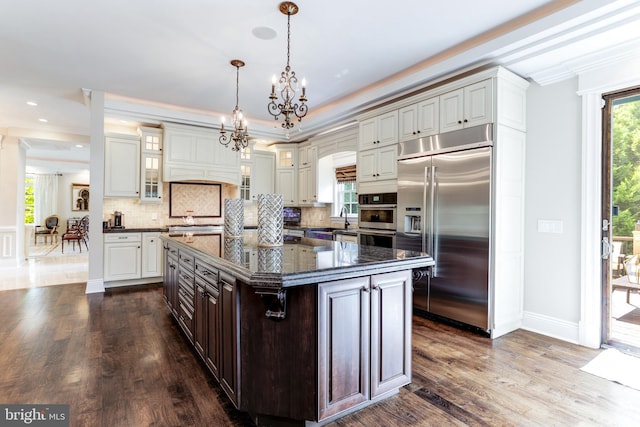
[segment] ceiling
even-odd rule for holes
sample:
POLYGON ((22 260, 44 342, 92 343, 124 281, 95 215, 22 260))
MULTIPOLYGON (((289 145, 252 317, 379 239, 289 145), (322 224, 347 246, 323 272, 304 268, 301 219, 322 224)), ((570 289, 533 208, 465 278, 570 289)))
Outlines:
POLYGON ((251 137, 265 141, 302 141, 319 132, 354 121, 356 114, 391 96, 398 96, 458 72, 489 64, 501 64, 524 77, 543 85, 569 78, 588 67, 596 67, 608 58, 640 54, 640 1, 506 0, 427 2, 423 0, 376 1, 298 0, 299 13, 291 17, 291 66, 298 76, 306 78, 309 113, 287 136, 266 110, 272 75, 281 73, 286 63, 287 17, 279 12, 278 1, 238 0, 227 2, 207 0, 112 0, 108 2, 89 2, 85 0, 23 1, 0 0, 5 3, 0 16, 0 51, 4 52, 0 73, 0 135, 19 137, 29 145, 27 165, 63 172, 87 166, 89 155, 89 97, 93 91, 105 92, 106 124, 133 127, 138 123, 154 125, 167 120, 217 128, 222 114, 228 116, 235 105, 236 69, 228 63, 237 57, 247 63, 240 71, 239 104, 248 119, 251 137))

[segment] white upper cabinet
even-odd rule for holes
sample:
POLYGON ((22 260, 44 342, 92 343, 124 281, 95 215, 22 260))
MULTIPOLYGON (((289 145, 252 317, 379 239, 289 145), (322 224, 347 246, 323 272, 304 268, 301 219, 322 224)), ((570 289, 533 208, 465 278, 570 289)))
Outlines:
POLYGON ((318 147, 314 145, 306 144, 298 147, 298 168, 315 167, 317 160, 318 147))
POLYGON ((357 172, 357 180, 359 183, 393 179, 397 179, 397 165, 396 154, 397 148, 393 145, 374 150, 365 150, 358 153, 357 172))
POLYGON ((276 146, 276 179, 275 192, 283 195, 284 204, 290 206, 294 206, 298 203, 297 184, 297 174, 298 150, 297 145, 290 144, 276 146))
POLYGON ((297 205, 296 182, 296 171, 292 168, 276 169, 276 194, 283 194, 283 203, 288 206, 297 205))
POLYGON ((384 146, 395 144, 398 142, 398 110, 393 111, 365 120, 360 123, 359 143, 359 149, 362 150, 372 149, 384 146))
POLYGON ((222 145, 218 141, 218 135, 217 130, 184 125, 164 124, 163 177, 164 181, 198 180, 224 182, 236 185, 240 185, 240 153, 222 145))
POLYGON ((276 147, 276 169, 293 169, 297 167, 297 159, 298 151, 297 147, 289 145, 290 146, 280 146, 276 147))
POLYGON ((318 164, 317 156, 318 150, 317 146, 308 143, 302 144, 298 148, 298 201, 300 205, 315 204, 318 200, 317 178, 318 164))
POLYGON ((444 94, 440 96, 440 133, 493 122, 494 118, 493 109, 494 105, 493 98, 493 79, 487 79, 444 94))
POLYGON ((275 192, 275 155, 273 152, 261 151, 256 151, 252 142, 248 146, 241 150, 241 174, 242 176, 240 188, 240 198, 248 202, 257 202, 257 194, 271 194, 275 192))
POLYGON ((140 140, 137 136, 121 135, 105 136, 105 168, 104 197, 138 198, 140 189, 140 140))
POLYGON ((399 141, 405 141, 436 134, 439 132, 439 97, 435 97, 423 101, 400 109, 398 113, 399 121, 399 141))

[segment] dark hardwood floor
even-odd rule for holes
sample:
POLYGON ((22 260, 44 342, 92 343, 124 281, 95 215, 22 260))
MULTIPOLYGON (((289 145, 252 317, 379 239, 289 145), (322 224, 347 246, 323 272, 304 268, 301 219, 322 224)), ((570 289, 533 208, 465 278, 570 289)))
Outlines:
MULTIPOLYGON (((0 292, 0 403, 70 404, 72 426, 236 426, 252 425, 249 416, 235 410, 181 333, 166 309, 159 286, 112 290, 102 294, 84 295, 84 283, 0 292)), ((521 330, 493 340, 414 316, 413 331, 413 381, 396 396, 330 424, 334 426, 413 426, 470 425, 474 426, 571 425, 637 425, 640 418, 640 392, 578 370, 600 352, 521 330)))

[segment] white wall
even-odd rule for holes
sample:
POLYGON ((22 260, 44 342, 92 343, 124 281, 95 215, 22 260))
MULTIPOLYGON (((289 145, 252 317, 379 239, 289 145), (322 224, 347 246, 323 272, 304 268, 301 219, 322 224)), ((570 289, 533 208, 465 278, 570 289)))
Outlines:
POLYGON ((0 141, 0 193, 3 199, 0 205, 0 265, 17 265, 23 260, 23 245, 19 242, 24 234, 23 220, 18 223, 19 209, 25 205, 19 202, 20 194, 24 195, 24 177, 24 164, 24 150, 16 137, 2 137, 0 141))
POLYGON ((525 214, 525 259, 524 328, 576 342, 580 317, 581 297, 580 278, 581 172, 581 130, 582 100, 576 93, 578 82, 575 78, 555 84, 542 87, 534 83, 530 86, 527 96, 527 128, 525 214), (544 233, 538 231, 538 220, 562 221, 562 233, 544 233))

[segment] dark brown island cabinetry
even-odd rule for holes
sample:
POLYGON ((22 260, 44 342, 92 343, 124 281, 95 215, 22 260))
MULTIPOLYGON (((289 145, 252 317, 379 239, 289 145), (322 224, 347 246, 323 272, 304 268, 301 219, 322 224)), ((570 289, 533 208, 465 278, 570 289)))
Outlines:
POLYGON ((193 254, 185 251, 179 251, 178 287, 178 320, 188 338, 192 343, 194 340, 195 318, 195 300, 194 277, 194 265, 195 259, 193 254))
POLYGON ((175 246, 170 248, 165 246, 165 251, 163 285, 163 295, 166 302, 173 315, 177 317, 178 303, 177 305, 178 279, 178 250, 175 246))
POLYGON ((411 271, 403 271, 318 284, 319 330, 319 397, 318 406, 320 420, 354 406, 385 395, 410 382, 411 374, 411 271))
POLYGON ((219 333, 220 349, 220 384, 232 401, 238 406, 239 396, 240 391, 239 387, 238 354, 240 348, 240 344, 238 338, 238 307, 239 301, 237 295, 237 290, 236 279, 232 276, 222 271, 220 273, 220 311, 219 315, 220 323, 219 333))
POLYGON ((297 246, 287 245, 280 251, 281 258, 273 258, 273 248, 265 250, 253 244, 249 234, 245 234, 244 257, 226 259, 220 243, 209 236, 196 236, 188 239, 167 235, 163 236, 166 258, 164 295, 173 316, 230 399, 238 409, 248 412, 257 425, 304 425, 329 422, 398 392, 399 387, 409 383, 411 376, 411 301, 412 269, 430 266, 433 260, 428 255, 384 248, 360 247, 354 244, 303 238, 297 241, 297 246), (262 256, 282 260, 277 270, 269 263, 267 270, 260 270, 265 264, 262 256), (171 308, 172 292, 177 281, 179 310, 171 308))

